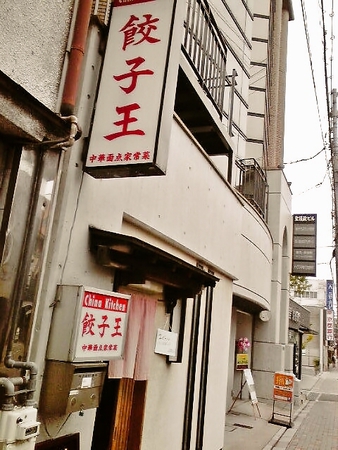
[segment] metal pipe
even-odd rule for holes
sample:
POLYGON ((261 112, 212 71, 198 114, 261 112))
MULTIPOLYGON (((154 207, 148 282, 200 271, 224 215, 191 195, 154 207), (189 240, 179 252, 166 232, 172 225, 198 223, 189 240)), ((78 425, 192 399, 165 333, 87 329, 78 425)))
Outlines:
POLYGON ((44 145, 48 145, 50 149, 69 147, 71 147, 74 145, 75 141, 81 137, 82 131, 78 124, 78 120, 76 116, 72 115, 65 117, 61 117, 65 121, 69 121, 71 125, 70 126, 70 132, 69 137, 66 141, 64 140, 57 141, 53 142, 52 141, 48 141, 41 143, 44 145))
POLYGON ((68 65, 62 99, 61 108, 61 114, 65 116, 72 115, 74 112, 77 94, 83 59, 91 13, 92 4, 92 0, 80 0, 78 7, 72 42, 69 57, 68 65))
POLYGON ((26 361, 27 362, 21 361, 16 361, 11 358, 11 351, 6 356, 4 363, 6 367, 11 368, 21 369, 29 371, 29 378, 27 382, 26 389, 26 394, 27 394, 25 402, 25 406, 33 406, 35 402, 34 401, 34 393, 36 389, 36 383, 37 375, 38 371, 37 366, 34 362, 26 361))
MULTIPOLYGON (((27 383, 27 396, 26 400, 27 406, 33 404, 33 396, 36 384, 37 370, 37 366, 31 362, 15 361, 12 357, 12 352, 20 310, 21 303, 20 300, 22 297, 24 289, 24 278, 18 276, 16 280, 13 295, 13 302, 15 306, 11 320, 11 325, 8 340, 8 346, 4 363, 6 367, 11 368, 24 369, 29 371, 30 373, 29 379, 27 383)), ((34 219, 38 197, 36 194, 31 206, 27 223, 28 225, 26 231, 22 248, 22 254, 20 260, 20 265, 17 272, 19 274, 26 273, 28 266, 30 263, 30 259, 25 257, 26 254, 29 254, 29 250, 32 245, 33 236, 30 232, 31 228, 31 224, 34 219)), ((44 153, 41 152, 40 157, 39 172, 35 174, 35 178, 33 192, 36 193, 40 189, 41 181, 41 168, 43 164, 44 153)))
POLYGON ((9 411, 14 409, 14 404, 13 399, 15 394, 15 390, 14 385, 9 378, 2 377, 4 378, 0 378, 0 387, 1 387, 5 389, 5 393, 4 400, 1 406, 1 410, 4 411, 9 411))

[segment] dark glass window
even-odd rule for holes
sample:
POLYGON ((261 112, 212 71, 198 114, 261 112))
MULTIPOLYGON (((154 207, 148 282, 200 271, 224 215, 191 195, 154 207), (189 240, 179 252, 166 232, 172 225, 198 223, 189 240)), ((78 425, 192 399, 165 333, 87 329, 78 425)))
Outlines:
POLYGON ((43 256, 50 216, 53 193, 57 174, 59 155, 51 151, 40 152, 36 149, 25 148, 19 149, 6 144, 0 144, 0 240, 0 343, 1 355, 0 376, 8 375, 8 370, 2 365, 10 342, 12 346, 12 358, 18 361, 26 359, 41 273, 43 256))

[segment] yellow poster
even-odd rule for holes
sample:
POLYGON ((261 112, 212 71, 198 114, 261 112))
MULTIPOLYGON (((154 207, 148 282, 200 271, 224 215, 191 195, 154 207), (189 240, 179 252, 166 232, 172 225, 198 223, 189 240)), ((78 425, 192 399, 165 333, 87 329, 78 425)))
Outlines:
POLYGON ((249 355, 246 353, 237 353, 236 356, 236 370, 243 370, 249 368, 249 355))

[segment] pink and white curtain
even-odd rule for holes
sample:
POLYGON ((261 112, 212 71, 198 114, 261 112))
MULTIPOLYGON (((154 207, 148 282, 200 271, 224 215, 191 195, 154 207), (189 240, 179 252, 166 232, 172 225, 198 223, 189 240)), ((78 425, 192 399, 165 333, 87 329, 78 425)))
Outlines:
POLYGON ((125 345, 124 350, 124 356, 122 360, 116 360, 110 361, 108 369, 108 378, 131 378, 135 380, 147 380, 149 375, 150 359, 154 349, 155 331, 154 326, 157 300, 151 297, 141 293, 132 293, 126 290, 120 290, 120 293, 131 294, 131 298, 125 345))

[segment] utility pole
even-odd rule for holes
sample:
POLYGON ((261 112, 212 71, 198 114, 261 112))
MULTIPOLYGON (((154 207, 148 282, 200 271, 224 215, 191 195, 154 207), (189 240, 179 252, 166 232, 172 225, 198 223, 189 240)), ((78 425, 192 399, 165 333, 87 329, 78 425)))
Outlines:
MULTIPOLYGON (((333 172, 333 179, 334 187, 333 191, 334 205, 334 237, 335 245, 334 249, 336 272, 336 285, 338 282, 338 222, 338 151, 337 128, 337 120, 338 116, 337 103, 337 90, 333 88, 332 93, 332 98, 331 121, 332 130, 331 139, 331 156, 333 172)), ((337 284, 336 289, 337 291, 337 284)))

